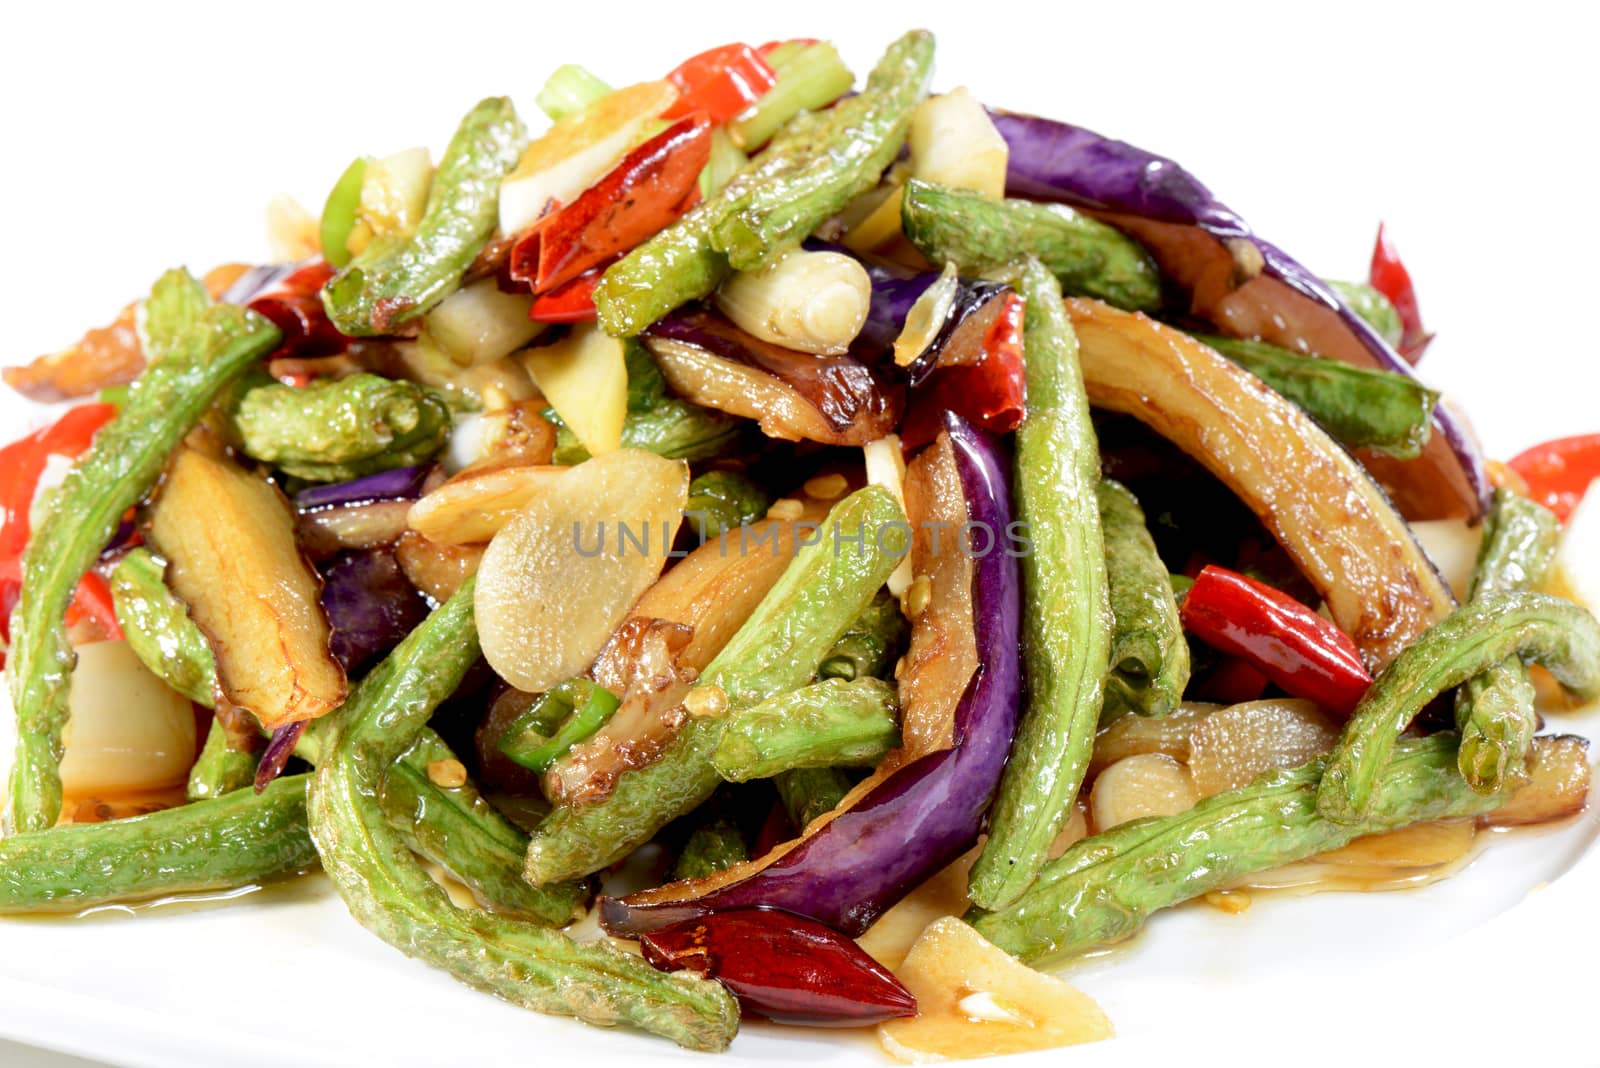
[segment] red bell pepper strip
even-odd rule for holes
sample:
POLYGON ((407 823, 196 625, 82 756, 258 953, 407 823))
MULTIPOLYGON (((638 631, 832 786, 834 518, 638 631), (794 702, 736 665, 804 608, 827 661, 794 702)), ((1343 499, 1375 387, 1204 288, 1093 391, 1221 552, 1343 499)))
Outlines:
POLYGON ((549 292, 536 296, 528 316, 531 321, 553 323, 569 323, 594 322, 597 318, 594 294, 609 263, 592 269, 549 292))
POLYGON ((1507 465, 1524 480, 1529 497, 1552 510, 1565 523, 1580 502, 1593 481, 1600 478, 1600 433, 1554 440, 1532 447, 1511 460, 1507 465))
POLYGON ((1380 223, 1369 270, 1369 284, 1389 299, 1398 312, 1402 327, 1400 354, 1413 366, 1419 361, 1433 337, 1423 326, 1419 305, 1412 280, 1395 247, 1389 239, 1384 226, 1380 223))
POLYGON ((74 459, 87 448, 96 432, 116 414, 116 405, 106 403, 90 403, 71 408, 52 426, 35 432, 0 449, 0 548, 0 561, 20 558, 31 531, 30 513, 40 478, 51 454, 74 459))
POLYGON ((322 288, 336 271, 323 259, 314 259, 291 271, 248 300, 246 306, 267 318, 282 331, 282 341, 271 357, 297 356, 308 357, 332 355, 345 351, 351 340, 338 331, 327 317, 320 294, 322 288))
POLYGON ((683 215, 698 200, 698 177, 710 157, 711 127, 703 116, 692 116, 678 122, 628 153, 618 165, 567 206, 545 216, 515 243, 510 255, 509 274, 514 281, 528 283, 536 294, 550 291, 640 244, 683 215))
POLYGON ((745 1011, 781 1023, 817 1026, 864 1026, 890 1019, 916 1015, 916 999, 892 975, 851 940, 817 921, 774 910, 744 909, 719 913, 670 925, 641 935, 640 945, 645 959, 659 970, 674 971, 688 969, 714 978, 729 988, 745 1011))
POLYGON ((1373 682, 1353 641, 1334 625, 1304 605, 1273 588, 1241 574, 1212 565, 1202 570, 1184 599, 1179 616, 1188 631, 1219 650, 1241 657, 1289 694, 1313 701, 1332 712, 1349 716, 1373 682))
POLYGON ((697 111, 704 112, 715 125, 729 122, 771 89, 777 82, 776 73, 761 53, 746 44, 734 43, 703 52, 683 62, 666 77, 679 91, 678 101, 662 117, 676 119, 697 111))
MULTIPOLYGON (((9 643, 9 620, 21 590, 21 558, 31 532, 31 511, 42 474, 52 454, 74 459, 87 449, 97 431, 117 413, 116 404, 92 403, 71 408, 54 424, 0 448, 0 542, 0 637, 9 643)), ((91 572, 80 582, 68 614, 68 623, 85 618, 91 619, 108 638, 122 637, 111 608, 109 589, 103 579, 91 572)))
POLYGON ((938 367, 913 393, 913 399, 900 434, 908 450, 932 440, 942 426, 944 411, 953 411, 990 432, 1003 435, 1012 432, 1023 418, 1025 405, 1025 377, 1022 343, 1022 326, 1025 303, 1019 294, 1011 293, 985 333, 980 357, 972 363, 952 363, 938 367))

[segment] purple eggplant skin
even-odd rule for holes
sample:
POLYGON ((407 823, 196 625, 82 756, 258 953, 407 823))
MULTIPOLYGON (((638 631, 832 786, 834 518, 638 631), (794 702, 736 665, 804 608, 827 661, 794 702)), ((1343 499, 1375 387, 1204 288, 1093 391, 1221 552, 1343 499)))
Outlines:
POLYGON ((281 726, 272 734, 257 765, 254 781, 254 791, 261 794, 270 783, 281 775, 306 729, 309 721, 302 720, 281 726))
POLYGON ((321 601, 331 629, 330 651, 353 679, 390 651, 427 617, 428 608, 420 593, 410 583, 391 551, 382 548, 342 554, 324 567, 321 601))
POLYGON ((415 500, 420 496, 425 482, 432 469, 431 465, 419 465, 388 470, 349 481, 313 486, 295 495, 294 506, 299 513, 306 513, 341 507, 351 507, 386 501, 415 500))
MULTIPOLYGON (((1280 282, 1297 296, 1335 314, 1354 344, 1365 351, 1376 368, 1411 375, 1410 365, 1317 276, 1273 244, 1254 235, 1244 219, 1219 201, 1203 183, 1174 161, 1083 128, 1037 116, 994 110, 990 114, 1009 150, 1006 189, 1008 195, 1065 202, 1091 210, 1196 228, 1223 243, 1246 242, 1259 254, 1259 272, 1280 282)), ((1476 515, 1486 509, 1491 490, 1483 458, 1470 432, 1442 405, 1434 413, 1434 428, 1448 445, 1465 479, 1465 491, 1476 496, 1476 515)))
MULTIPOLYGON (((926 755, 895 771, 860 800, 771 863, 743 878, 697 896, 675 894, 672 886, 626 898, 602 898, 601 922, 610 933, 627 936, 710 913, 743 908, 770 908, 808 917, 851 937, 861 934, 877 917, 973 845, 996 790, 1016 727, 1021 688, 1019 653, 1020 591, 1018 563, 997 537, 991 551, 974 560, 972 603, 979 665, 955 708, 951 748, 926 755)), ((1007 455, 1003 443, 950 412, 944 424, 951 441, 970 520, 1002 533, 1012 521, 1007 455)))
MULTIPOLYGON (((1013 290, 1002 283, 961 278, 957 280, 956 296, 939 329, 926 346, 906 368, 909 384, 918 386, 942 363, 975 362, 977 353, 958 354, 950 349, 981 345, 988 322, 1001 307, 998 302, 1013 290), (986 309, 989 314, 981 330, 962 329, 970 324, 976 324, 986 309)), ((892 350, 916 301, 940 276, 933 271, 899 278, 881 267, 871 267, 868 271, 872 289, 867 318, 851 349, 851 353, 866 361, 883 361, 892 350)))

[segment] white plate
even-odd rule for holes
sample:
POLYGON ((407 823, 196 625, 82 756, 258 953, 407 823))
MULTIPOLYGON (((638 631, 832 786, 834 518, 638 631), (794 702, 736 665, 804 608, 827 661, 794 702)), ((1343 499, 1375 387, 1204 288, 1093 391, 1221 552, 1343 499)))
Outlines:
MULTIPOLYGON (((0 290, 11 296, 4 359, 12 362, 58 346, 105 319, 173 261, 196 266, 265 255, 258 224, 267 194, 288 188, 313 204, 352 154, 442 141, 456 115, 481 93, 511 91, 527 106, 548 69, 578 60, 620 84, 720 40, 832 33, 859 71, 911 19, 940 32, 940 86, 968 83, 982 99, 1075 120, 1183 159, 1265 234, 1320 271, 1360 277, 1377 217, 1387 217, 1415 273, 1436 342, 1423 371, 1470 411, 1491 453, 1503 456, 1542 438, 1593 429, 1592 255, 1599 225, 1588 204, 1596 154, 1578 109, 1600 97, 1581 14, 1533 5, 1472 25, 1394 4, 1332 6, 1050 5, 1039 10, 821 3, 778 21, 745 4, 699 3, 616 39, 593 7, 556 13, 525 3, 482 9, 279 3, 244 16, 200 8, 155 19, 130 5, 99 13, 89 35, 70 7, 32 13, 32 44, 0 66, 6 144, 29 146, 27 166, 7 166, 0 184, 9 212, 0 290)), ((1590 1063, 1591 972, 1600 941, 1590 915, 1600 887, 1593 812, 1558 830, 1502 837, 1453 880, 1407 893, 1264 898, 1235 918, 1194 906, 1159 916, 1134 944, 1069 970, 1117 1024, 1118 1039, 1041 1058, 1092 1064, 1290 1058, 1319 1064, 1364 1048, 1389 1061, 1404 1055, 1590 1063)), ((0 921, 0 1036, 126 1065, 466 1065, 577 1054, 587 1061, 688 1062, 692 1057, 658 1041, 534 1016, 472 992, 365 935, 318 878, 228 903, 66 920, 0 921)), ((727 1060, 884 1063, 866 1039, 750 1026, 727 1060)), ((33 415, 0 396, 0 438, 12 438, 33 415)))

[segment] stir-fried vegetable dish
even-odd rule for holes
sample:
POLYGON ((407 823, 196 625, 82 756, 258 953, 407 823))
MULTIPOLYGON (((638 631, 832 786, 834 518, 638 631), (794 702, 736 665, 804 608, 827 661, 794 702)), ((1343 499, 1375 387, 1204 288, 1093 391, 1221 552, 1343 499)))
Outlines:
POLYGON ((277 213, 278 263, 169 271, 109 326, 4 376, 16 391, 59 408, 0 453, 0 613, 16 740, 0 841, 0 913, 47 912, 251 884, 321 868, 359 924, 403 952, 514 1004, 720 1051, 749 1016, 794 1026, 869 1027, 902 1060, 983 1055, 1106 1038, 1112 1025, 1085 995, 1034 968, 1129 938, 1161 910, 1199 899, 1235 911, 1291 870, 1455 870, 1481 826, 1553 822, 1585 806, 1591 772, 1582 738, 1542 733, 1541 706, 1600 697, 1600 625, 1558 579, 1563 526, 1600 470, 1596 439, 1558 441, 1495 465, 1413 367, 1429 344, 1411 277, 1382 230, 1367 282, 1328 282, 1270 243, 1175 162, 1077 126, 986 106, 964 87, 932 95, 933 37, 909 32, 859 79, 823 40, 723 45, 620 89, 579 66, 561 66, 536 96, 543 122, 495 96, 469 108, 437 160, 424 148, 360 157, 337 174, 320 215, 277 213), (1418 535, 1444 528, 1478 555, 1453 588, 1418 535))

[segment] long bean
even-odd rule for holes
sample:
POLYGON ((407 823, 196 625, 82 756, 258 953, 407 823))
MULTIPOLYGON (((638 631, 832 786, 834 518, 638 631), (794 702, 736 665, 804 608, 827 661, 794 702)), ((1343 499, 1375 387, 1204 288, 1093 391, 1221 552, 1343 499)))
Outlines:
MULTIPOLYGON (((820 538, 802 548, 754 612, 702 674, 698 686, 734 712, 807 684, 829 649, 875 595, 897 563, 897 552, 909 539, 903 513, 889 491, 870 485, 839 502, 824 522, 820 538)), ((609 796, 579 805, 558 807, 542 824, 529 848, 524 875, 537 885, 595 873, 650 839, 660 828, 706 801, 721 781, 710 759, 725 727, 723 717, 703 716, 687 721, 669 747, 654 762, 622 772, 609 796)))
MULTIPOLYGON (((1244 788, 1208 797, 1188 811, 1172 816, 1137 820, 1078 842, 1045 869, 1030 891, 1002 911, 969 913, 968 920, 990 941, 1024 960, 1059 959, 1124 939, 1135 932, 1154 912, 1231 885, 1250 873, 1268 870, 1345 845, 1355 838, 1420 822, 1468 817, 1497 808, 1506 795, 1484 796, 1472 791, 1455 771, 1456 736, 1446 733, 1401 741, 1377 783, 1372 805, 1359 821, 1332 821, 1319 813, 1317 795, 1326 762, 1320 758, 1298 768, 1269 772, 1244 788)), ((1539 760, 1543 751, 1536 743, 1532 758, 1539 760)))
MULTIPOLYGON (((1524 756, 1538 725, 1534 690, 1526 668, 1517 657, 1510 657, 1463 685, 1457 694, 1456 720, 1461 736, 1459 767, 1467 782, 1481 792, 1494 792, 1521 779, 1524 756)), ((1556 516, 1541 505, 1502 488, 1496 492, 1486 523, 1470 597, 1535 588, 1542 582, 1554 558, 1560 527, 1556 516)))
POLYGON ((573 882, 536 889, 521 878, 520 869, 529 837, 485 800, 470 779, 444 786, 434 780, 439 768, 459 763, 446 743, 431 730, 425 730, 392 766, 385 777, 380 801, 388 821, 414 852, 435 862, 471 889, 476 897, 495 911, 559 925, 573 919, 580 908, 585 888, 573 882))
POLYGON ((1419 456, 1430 438, 1433 414, 1440 396, 1409 375, 1352 366, 1334 359, 1303 355, 1261 341, 1197 334, 1198 339, 1258 377, 1274 390, 1298 405, 1331 435, 1348 448, 1367 448, 1405 460, 1419 456))
POLYGON ((246 885, 313 865, 318 857, 308 833, 306 807, 307 775, 279 778, 258 795, 250 790, 140 816, 94 824, 67 825, 0 838, 0 912, 76 911, 96 905, 246 885))
POLYGON ((851 789, 851 780, 843 770, 833 768, 791 770, 773 780, 781 802, 793 828, 801 832, 816 818, 837 808, 851 789))
POLYGON ((724 988, 708 980, 666 975, 604 943, 580 944, 550 928, 485 912, 457 909, 425 873, 401 835, 391 827, 376 798, 389 768, 413 743, 436 706, 454 690, 480 653, 473 616, 473 581, 469 579, 452 599, 435 612, 363 680, 324 735, 309 798, 312 834, 326 869, 352 913, 366 927, 403 952, 444 969, 467 984, 536 1011, 573 1016, 601 1025, 632 1024, 696 1049, 724 1049, 738 1026, 738 1006, 724 988))
POLYGON ((345 481, 386 470, 410 466, 430 460, 444 444, 451 426, 451 412, 441 396, 415 383, 362 373, 338 379, 322 379, 300 388, 271 382, 245 391, 229 412, 230 427, 244 455, 270 464, 296 477, 323 482, 345 481))
POLYGON ((1464 683, 1514 655, 1542 664, 1568 689, 1586 700, 1600 696, 1600 625, 1588 611, 1560 598, 1530 593, 1491 594, 1463 606, 1415 640, 1379 675, 1351 718, 1329 759, 1316 804, 1324 818, 1358 824, 1372 808, 1376 786, 1403 730, 1429 701, 1447 690, 1464 683))
POLYGON ((717 773, 730 782, 772 777, 797 768, 871 767, 900 742, 896 688, 871 676, 852 681, 831 679, 780 695, 729 716, 711 758, 717 773))
POLYGON ((75 587, 113 535, 124 513, 153 487, 168 456, 230 381, 277 343, 281 333, 268 320, 244 308, 230 305, 204 306, 204 289, 186 272, 177 269, 159 278, 146 305, 147 367, 130 389, 126 402, 51 496, 43 521, 35 529, 22 559, 22 584, 9 654, 10 682, 17 720, 17 751, 9 785, 8 828, 18 831, 41 830, 54 825, 62 804, 59 772, 73 656, 63 617, 75 587))
POLYGON ((218 671, 211 646, 196 623, 189 617, 187 606, 164 585, 163 566, 149 550, 140 546, 127 553, 111 573, 110 584, 115 615, 133 652, 151 671, 173 689, 205 707, 215 706, 218 671))
POLYGON ((719 815, 702 823, 692 831, 675 862, 672 874, 673 881, 704 878, 749 859, 745 841, 736 824, 726 817, 719 815))
POLYGON ((1169 572, 1159 556, 1138 500, 1121 484, 1103 479, 1098 486, 1100 520, 1105 548, 1109 597, 1113 625, 1104 708, 1105 714, 1128 710, 1144 715, 1164 715, 1179 704, 1190 675, 1190 653, 1180 620, 1169 572))
POLYGON ((912 31, 891 45, 870 75, 862 92, 824 111, 801 114, 791 121, 748 166, 734 175, 722 189, 607 270, 594 296, 602 328, 616 336, 634 336, 683 303, 709 295, 732 268, 751 271, 797 244, 856 195, 874 185, 904 143, 912 110, 925 92, 932 65, 933 38, 924 31, 912 31))
POLYGON ((989 839, 971 872, 969 890, 973 902, 992 909, 1014 901, 1031 883, 1045 861, 1047 848, 1068 820, 1093 750, 1112 638, 1106 560, 1096 496, 1099 474, 1098 448, 1077 359, 1076 338, 1064 312, 1057 280, 1045 266, 1031 259, 1024 266, 1021 283, 1026 302, 1024 344, 1029 410, 1017 433, 1014 478, 1018 518, 1025 523, 1034 548, 1021 561, 1024 603, 1023 620, 1024 708, 990 819, 989 839))
POLYGON ((378 239, 340 271, 323 289, 322 300, 330 320, 342 333, 352 336, 386 334, 421 317, 458 287, 461 278, 496 227, 500 180, 517 165, 526 141, 526 131, 508 97, 492 97, 479 102, 461 121, 435 173, 422 218, 414 234, 392 240, 378 239))
POLYGON ((913 179, 906 184, 901 203, 902 222, 907 238, 934 263, 955 262, 961 269, 980 273, 1004 268, 1026 253, 1038 259, 1069 293, 1096 297, 1116 306, 1134 310, 1152 310, 1160 304, 1160 279, 1154 261, 1143 247, 1111 226, 1059 204, 1041 204, 1018 199, 994 200, 982 194, 913 179))

